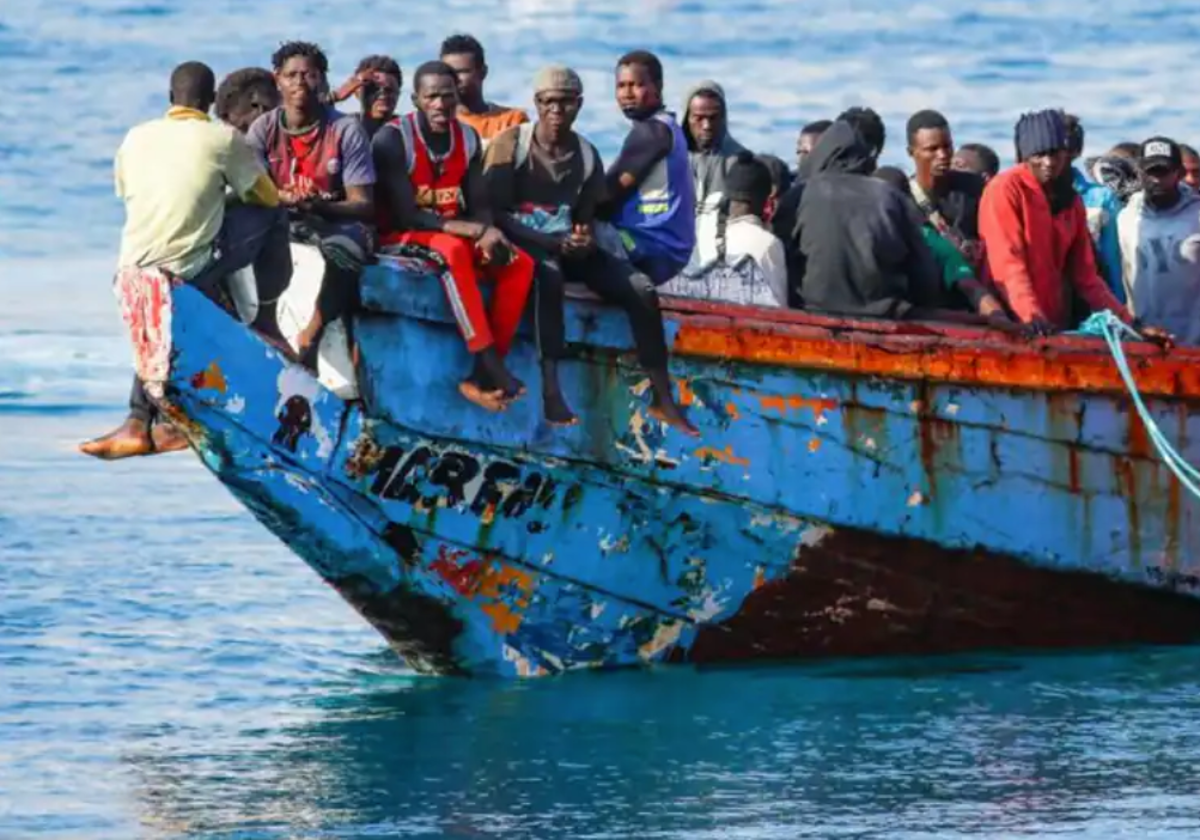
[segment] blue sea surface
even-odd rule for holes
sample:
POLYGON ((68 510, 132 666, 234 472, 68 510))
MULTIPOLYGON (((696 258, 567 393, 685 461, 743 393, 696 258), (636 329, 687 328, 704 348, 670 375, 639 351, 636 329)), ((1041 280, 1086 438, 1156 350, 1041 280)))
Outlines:
POLYGON ((903 122, 912 110, 935 106, 951 117, 958 141, 989 141, 1007 157, 1014 117, 1031 107, 1066 106, 1084 117, 1090 152, 1159 132, 1200 141, 1189 91, 1200 49, 1200 3, 1159 0, 920 2, 893 0, 641 0, 633 4, 556 0, 319 3, 312 0, 3 0, 0 4, 0 451, 0 840, 125 838, 817 838, 1200 837, 1200 659, 1195 648, 1016 657, 1001 655, 703 671, 675 668, 514 684, 416 678, 336 595, 260 526, 187 454, 106 464, 76 455, 74 445, 122 418, 131 358, 108 287, 122 213, 111 192, 111 158, 126 128, 163 110, 168 71, 182 59, 204 59, 220 73, 266 60, 284 38, 317 39, 330 53, 336 83, 367 52, 394 53, 409 72, 451 31, 473 31, 488 47, 490 99, 528 104, 530 78, 544 62, 572 63, 588 88, 580 127, 610 156, 624 127, 610 92, 613 58, 632 47, 650 47, 664 56, 670 100, 699 78, 717 78, 729 92, 733 133, 745 144, 789 158, 799 126, 855 104, 873 105, 888 121, 888 162, 903 161, 903 122))

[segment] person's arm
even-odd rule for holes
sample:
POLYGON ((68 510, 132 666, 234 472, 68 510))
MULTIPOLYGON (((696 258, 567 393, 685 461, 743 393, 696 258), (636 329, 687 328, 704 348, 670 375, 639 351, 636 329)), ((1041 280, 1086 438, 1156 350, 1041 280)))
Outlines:
POLYGON ((924 224, 914 204, 897 191, 891 190, 889 196, 892 206, 891 217, 906 245, 904 272, 908 280, 907 301, 914 306, 923 308, 938 307, 941 302, 943 285, 941 268, 923 233, 924 224))
POLYGON ((302 208, 310 210, 325 218, 337 220, 351 220, 371 223, 375 221, 374 188, 376 177, 370 141, 360 122, 355 119, 344 122, 338 148, 342 164, 342 181, 346 197, 341 200, 328 200, 319 198, 301 203, 302 208))
POLYGON ((995 282, 1018 321, 1025 323, 1049 323, 1048 319, 1038 300, 1027 264, 1019 197, 1006 183, 993 184, 985 189, 979 210, 979 231, 985 246, 987 265, 995 282))
POLYGON ((235 132, 231 132, 231 141, 227 156, 225 177, 233 192, 245 203, 271 208, 279 206, 279 195, 277 189, 253 150, 243 138, 235 132))
POLYGON ((1086 212, 1081 201, 1077 200, 1074 207, 1067 212, 1072 213, 1073 235, 1067 261, 1072 283, 1082 299, 1093 312, 1110 310, 1128 324, 1134 320, 1124 305, 1118 301, 1100 275, 1095 259, 1092 240, 1087 225, 1086 212))
POLYGON ((1114 192, 1109 190, 1106 194, 1103 210, 1105 219, 1099 234, 1098 248, 1104 264, 1104 277, 1110 290, 1118 301, 1123 304, 1127 303, 1123 279, 1122 263, 1117 226, 1117 219, 1122 208, 1114 192))
POLYGON ((765 279, 777 303, 785 309, 788 305, 788 274, 786 256, 783 244, 777 237, 772 236, 769 244, 759 263, 765 279))
POLYGON ((517 178, 514 162, 518 140, 518 129, 511 128, 494 137, 483 156, 483 180, 495 223, 504 235, 519 246, 555 255, 561 251, 565 236, 548 234, 523 224, 512 212, 517 203, 517 178))
POLYGON ((125 194, 125 190, 122 161, 124 144, 119 148, 114 158, 113 170, 114 178, 114 188, 116 197, 124 200, 125 194))
POLYGON ((584 160, 591 159, 593 163, 592 171, 582 187, 575 206, 572 211, 573 224, 591 226, 595 220, 598 207, 605 198, 606 193, 605 172, 600 154, 591 143, 581 137, 578 138, 580 152, 584 160))
POLYGON ((670 153, 674 141, 673 134, 669 126, 656 118, 635 122, 617 158, 605 174, 606 196, 598 211, 600 218, 612 218, 629 195, 635 191, 656 164, 670 153))
POLYGON ((473 149, 462 187, 465 202, 464 223, 474 223, 481 232, 475 239, 477 250, 483 253, 488 260, 501 263, 507 262, 510 258, 512 247, 502 231, 496 226, 483 173, 481 140, 471 126, 463 125, 464 135, 471 135, 466 139, 473 149))
MULTIPOLYGON (((277 118, 274 110, 259 115, 250 126, 244 138, 246 143, 265 171, 270 173, 267 145, 267 134, 270 121, 277 118)), ((276 184, 277 189, 287 185, 276 184)))

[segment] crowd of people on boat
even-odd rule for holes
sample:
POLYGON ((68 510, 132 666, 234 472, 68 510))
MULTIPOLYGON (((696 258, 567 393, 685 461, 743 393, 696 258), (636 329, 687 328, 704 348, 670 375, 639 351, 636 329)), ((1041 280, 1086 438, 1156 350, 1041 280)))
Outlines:
MULTIPOLYGON (((503 411, 527 391, 504 360, 528 307, 540 360, 544 419, 562 427, 578 422, 558 383, 558 364, 565 354, 564 294, 575 283, 625 310, 652 391, 652 415, 689 435, 698 434, 673 396, 660 302, 663 294, 861 317, 983 320, 1044 334, 1075 329, 1092 313, 1109 311, 1153 341, 1200 344, 1200 155, 1167 136, 1120 144, 1101 157, 1083 161, 1084 129, 1079 118, 1055 109, 1026 113, 1014 125, 1015 165, 1002 171, 995 150, 975 143, 955 147, 950 121, 934 110, 919 110, 908 121, 904 137, 913 172, 876 165, 887 139, 884 123, 873 109, 859 106, 801 129, 794 164, 748 150, 733 138, 728 99, 718 81, 704 80, 687 89, 678 115, 666 106, 663 64, 647 50, 627 53, 615 63, 615 101, 631 126, 616 158, 606 166, 595 146, 573 129, 585 99, 582 80, 570 67, 554 65, 537 72, 531 89, 535 115, 484 98, 489 71, 483 46, 470 35, 454 35, 410 77, 412 111, 398 113, 404 74, 392 56, 367 55, 344 85, 332 87, 326 54, 311 42, 286 42, 271 56, 271 67, 236 70, 217 85, 213 70, 200 62, 184 62, 171 74, 167 113, 130 130, 115 157, 115 185, 126 211, 118 271, 157 271, 190 284, 233 312, 225 284, 232 273, 252 266, 259 305, 252 325, 264 339, 312 368, 326 326, 359 306, 359 275, 379 252, 419 256, 434 266, 472 363, 459 388, 464 398, 490 411, 503 411), (289 347, 277 322, 276 303, 291 280, 293 241, 317 246, 327 265, 313 317, 289 347), (351 115, 336 106, 353 98, 360 107, 351 115)), ((90 455, 112 459, 185 447, 135 377, 128 418, 118 429, 81 446, 90 455)))

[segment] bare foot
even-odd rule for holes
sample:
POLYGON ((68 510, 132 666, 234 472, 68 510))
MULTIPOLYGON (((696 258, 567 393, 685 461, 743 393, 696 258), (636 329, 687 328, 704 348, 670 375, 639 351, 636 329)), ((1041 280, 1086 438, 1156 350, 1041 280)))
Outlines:
POLYGON ((459 390, 464 398, 486 410, 493 412, 499 412, 505 410, 509 405, 502 390, 485 390, 477 383, 468 378, 459 384, 459 390))
POLYGON ((162 421, 154 424, 151 429, 151 436, 154 453, 165 453, 185 450, 189 448, 189 443, 186 437, 174 425, 167 421, 162 421))
POLYGON ((145 422, 134 418, 127 418, 118 428, 103 436, 80 444, 79 449, 82 453, 105 460, 116 460, 149 454, 154 451, 154 443, 145 422))
POLYGON ((548 391, 543 393, 543 407, 545 420, 551 425, 561 427, 570 427, 578 424, 578 418, 569 407, 561 393, 548 391))
POLYGON ((654 401, 649 410, 649 414, 653 417, 692 437, 700 437, 700 431, 690 423, 682 411, 673 400, 654 401))

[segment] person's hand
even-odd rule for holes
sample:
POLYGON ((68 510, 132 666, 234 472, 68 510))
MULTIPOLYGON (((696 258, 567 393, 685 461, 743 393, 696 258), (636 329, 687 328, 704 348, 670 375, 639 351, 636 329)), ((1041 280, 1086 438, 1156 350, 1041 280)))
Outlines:
POLYGON ((995 296, 989 293, 985 293, 979 300, 978 305, 978 314, 991 320, 1008 323, 1011 323, 1011 319, 1008 314, 1003 305, 995 296))
POLYGON ((592 229, 589 225, 576 224, 569 236, 565 238, 562 244, 562 254, 569 257, 583 257, 594 251, 597 245, 592 229))
POLYGON ((352 97, 361 90, 364 84, 371 80, 372 74, 368 72, 351 75, 339 88, 331 93, 331 100, 336 103, 344 101, 352 97))
POLYGON ((476 241, 476 249, 482 254, 485 263, 506 264, 512 260, 512 246, 504 235, 498 228, 490 226, 485 229, 481 237, 476 241))
POLYGON ((1034 338, 1044 338, 1055 334, 1058 330, 1053 324, 1042 318, 1035 318, 1024 324, 1025 330, 1029 337, 1034 338))
POLYGON ((293 190, 285 189, 279 191, 279 201, 282 206, 290 208, 303 209, 303 207, 311 198, 307 195, 293 190))
POLYGON ((1175 338, 1172 334, 1162 328, 1151 326, 1141 326, 1138 331, 1144 340, 1155 344, 1166 350, 1171 349, 1176 343, 1175 338))

